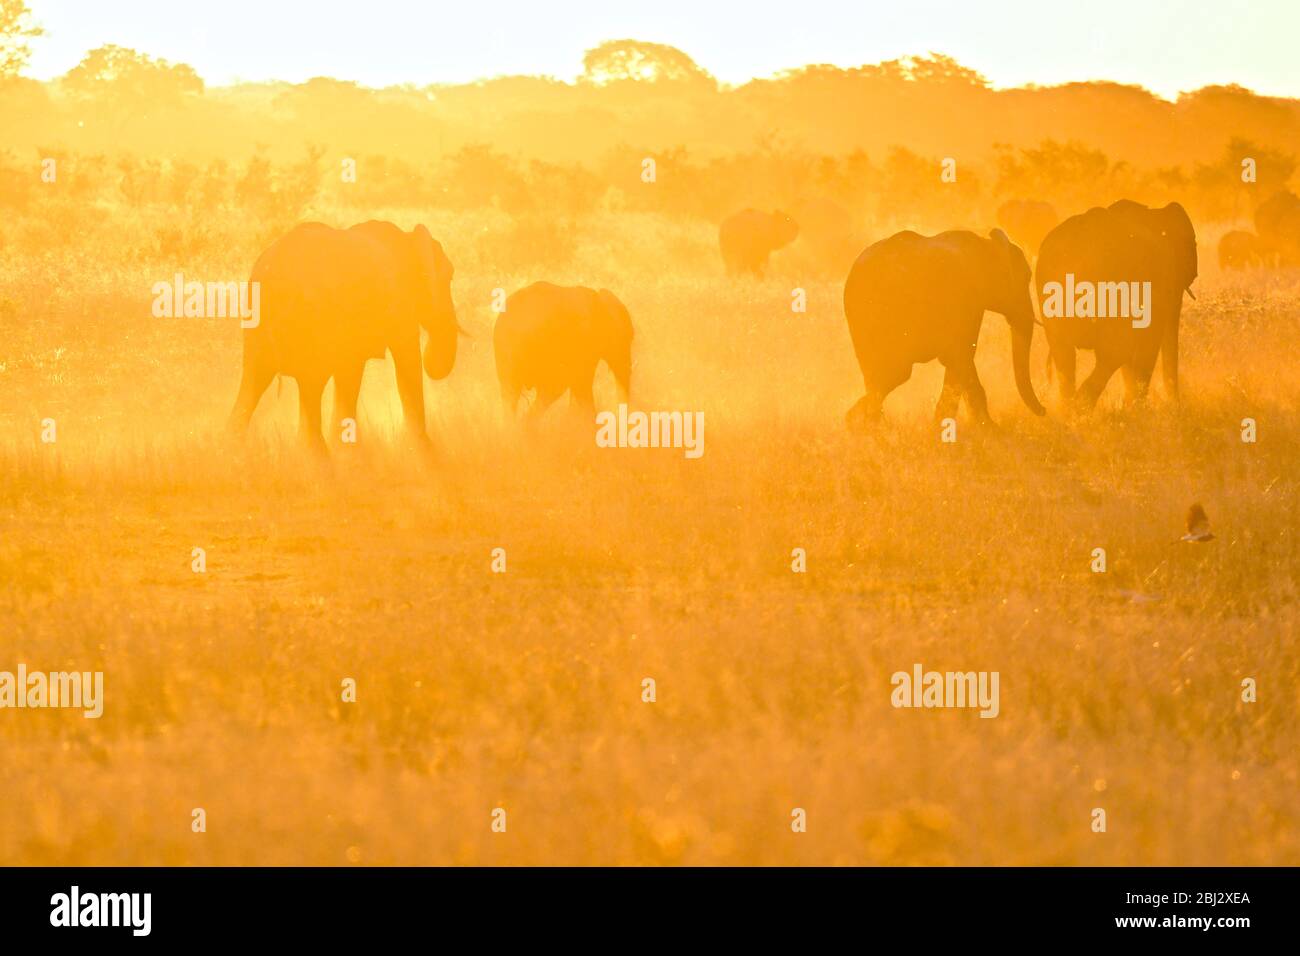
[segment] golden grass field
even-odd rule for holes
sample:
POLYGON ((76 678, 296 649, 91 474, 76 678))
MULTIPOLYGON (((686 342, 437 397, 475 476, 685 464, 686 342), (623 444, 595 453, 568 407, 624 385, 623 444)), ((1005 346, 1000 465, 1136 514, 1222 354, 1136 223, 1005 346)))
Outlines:
MULTIPOLYGON (((605 211, 584 223, 569 267, 495 272, 490 217, 376 209, 406 229, 423 220, 458 265, 453 294, 471 332, 447 381, 425 384, 437 461, 422 461, 389 441, 397 406, 390 365, 370 365, 361 402, 362 443, 319 466, 297 448, 295 386, 265 399, 246 443, 222 431, 240 374, 238 322, 151 317, 150 286, 174 270, 128 250, 147 224, 106 212, 88 240, 52 231, 45 247, 8 245, 0 259, 0 668, 104 670, 103 719, 55 709, 0 713, 0 859, 7 864, 959 864, 1300 864, 1300 664, 1296 514, 1300 276, 1280 272, 1219 275, 1209 250, 1224 226, 1200 222, 1202 275, 1182 317, 1184 404, 1120 409, 1118 375, 1095 416, 1031 418, 1013 392, 1006 323, 987 315, 977 359, 999 429, 983 432, 963 417, 956 445, 941 444, 931 414, 941 369, 926 366, 887 402, 885 422, 865 437, 846 430, 842 415, 862 391, 841 305, 842 275, 800 277, 795 249, 777 255, 767 281, 725 279, 708 223, 605 211), (595 448, 591 426, 556 407, 532 438, 504 424, 492 365, 490 298, 539 278, 614 288, 636 322, 633 405, 705 411, 705 452, 595 448), (889 675, 920 662, 928 669, 1000 671, 1001 715, 891 708, 889 675), (1218 538, 1203 547, 1178 543, 1185 509, 1202 501, 1218 538), (792 286, 808 288, 808 314, 789 312, 792 286), (1109 572, 1089 571, 1092 548, 1107 548, 1109 572), (1258 420, 1259 442, 1241 443, 1240 421, 1258 420), (507 574, 489 572, 494 547, 507 549, 507 574), (191 572, 191 548, 207 549, 207 574, 191 572), (1257 679, 1258 703, 1240 701, 1242 678, 1257 679), (58 421, 57 443, 39 442, 44 417, 58 421), (791 832, 793 807, 808 811, 807 833, 791 832), (794 547, 807 549, 807 573, 791 573, 794 547), (657 680, 657 702, 641 702, 642 678, 657 680), (1108 832, 1091 831, 1094 807, 1107 810, 1108 832), (340 702, 345 677, 357 680, 357 702, 340 702), (508 811, 506 833, 489 828, 495 807, 508 811), (207 811, 207 832, 190 831, 196 807, 207 811)), ((246 277, 260 242, 232 225, 229 239, 183 267, 194 276, 246 277)), ((1040 331, 1032 364, 1039 395, 1049 396, 1040 331)), ((597 404, 613 404, 613 383, 600 371, 597 404)), ((325 208, 314 217, 346 226, 348 214, 325 208)))

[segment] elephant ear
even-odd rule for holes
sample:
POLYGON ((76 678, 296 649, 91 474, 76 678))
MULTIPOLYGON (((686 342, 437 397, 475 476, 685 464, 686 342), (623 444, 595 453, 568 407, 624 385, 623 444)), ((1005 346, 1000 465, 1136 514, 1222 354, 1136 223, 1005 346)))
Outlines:
POLYGON ((1020 283, 1028 284, 1030 276, 1028 261, 1023 251, 1011 241, 1007 234, 1001 228, 995 228, 988 233, 1001 264, 1001 273, 1009 277, 1018 289, 1020 283))
POLYGON ((1161 234, 1173 242, 1177 257, 1180 281, 1186 289, 1198 275, 1198 254, 1194 227, 1190 218, 1184 207, 1176 202, 1171 202, 1161 210, 1162 216, 1161 234))
POLYGON ((414 227, 411 233, 416 252, 417 259, 426 275, 438 283, 450 283, 455 269, 440 243, 434 239, 425 225, 421 224, 414 227))
POLYGON ((610 325, 619 332, 620 337, 630 341, 633 337, 633 328, 628 310, 623 304, 610 290, 603 288, 598 291, 597 296, 603 313, 610 325))

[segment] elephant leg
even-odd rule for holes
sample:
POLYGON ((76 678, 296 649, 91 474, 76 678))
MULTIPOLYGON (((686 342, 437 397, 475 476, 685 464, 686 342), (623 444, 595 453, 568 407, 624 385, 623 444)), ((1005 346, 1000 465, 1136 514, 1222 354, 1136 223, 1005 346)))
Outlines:
POLYGON ((228 429, 232 432, 241 433, 246 431, 262 396, 274 377, 274 372, 261 363, 245 361, 239 391, 228 421, 228 429))
POLYGON ((855 430, 864 429, 879 419, 881 415, 881 398, 877 395, 867 394, 860 398, 845 414, 845 422, 848 427, 855 430))
POLYGON ((1049 365, 1054 368, 1057 378, 1057 388, 1059 400, 1063 406, 1068 406, 1074 397, 1076 382, 1076 351, 1072 346, 1068 347, 1062 346, 1050 350, 1049 365))
POLYGON ((1146 370, 1145 376, 1141 369, 1132 365, 1125 365, 1120 368, 1123 380, 1125 392, 1124 399, 1124 407, 1129 408, 1134 407, 1143 403, 1147 397, 1150 381, 1151 369, 1146 370))
POLYGON ((517 417, 519 399, 522 391, 517 384, 504 378, 499 380, 500 392, 507 421, 513 421, 517 417))
POLYGON ((952 369, 945 366, 945 374, 941 391, 935 410, 935 422, 941 422, 947 418, 955 418, 958 411, 959 402, 963 388, 958 376, 952 369))
POLYGON ((403 408, 404 424, 407 433, 421 443, 428 442, 425 416, 423 371, 422 371, 418 337, 415 341, 392 350, 399 396, 403 408))
POLYGON ((1126 407, 1131 407, 1144 402, 1148 394, 1150 382, 1154 368, 1154 356, 1149 364, 1141 358, 1137 359, 1132 363, 1122 366, 1121 371, 1125 388, 1125 394, 1124 403, 1126 407))
POLYGON ((1149 338, 1142 341, 1133 360, 1122 368, 1126 392, 1125 399, 1126 405, 1133 405, 1143 401, 1147 395, 1155 364, 1160 349, 1161 339, 1149 338))
POLYGON ((1120 367, 1121 374, 1124 385, 1124 407, 1130 407, 1136 405, 1142 400, 1145 391, 1138 372, 1131 363, 1120 367))
POLYGON ((1079 409, 1085 411, 1091 411, 1095 406, 1110 379, 1118 367, 1118 363, 1112 356, 1100 351, 1097 354, 1095 367, 1076 394, 1075 402, 1079 409))
POLYGON ((312 451, 325 452, 325 447, 322 431, 322 420, 321 409, 324 386, 324 380, 301 377, 298 381, 299 391, 299 428, 300 438, 312 451))
POLYGON ((357 412, 359 393, 364 369, 335 374, 335 393, 333 414, 335 439, 341 438, 345 419, 351 419, 353 423, 357 423, 357 412))
POLYGON ((572 383, 569 389, 572 403, 576 409, 593 417, 595 412, 593 388, 593 382, 589 380, 572 383))
POLYGON ((958 381, 965 395, 967 403, 977 422, 983 425, 991 424, 988 408, 986 392, 979 380, 972 351, 969 357, 959 364, 952 367, 952 371, 957 373, 958 381))
POLYGON ((1161 350, 1162 378, 1167 398, 1174 403, 1179 402, 1179 322, 1176 312, 1173 320, 1166 326, 1161 350))
POLYGON ((846 422, 851 428, 863 427, 881 417, 883 404, 889 393, 902 384, 911 376, 911 362, 900 361, 892 364, 876 364, 864 371, 865 394, 850 409, 846 414, 846 422))
POLYGON ((526 413, 526 423, 530 428, 535 428, 549 407, 556 402, 562 393, 562 391, 549 386, 538 386, 533 402, 526 413))

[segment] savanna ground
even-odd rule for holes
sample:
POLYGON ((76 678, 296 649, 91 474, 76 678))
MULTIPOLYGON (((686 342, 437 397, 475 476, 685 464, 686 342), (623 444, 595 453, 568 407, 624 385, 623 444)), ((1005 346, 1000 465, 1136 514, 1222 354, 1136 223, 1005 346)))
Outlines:
MULTIPOLYGON (((295 447, 296 388, 266 397, 247 443, 221 431, 238 382, 241 337, 235 321, 152 318, 150 288, 175 270, 123 252, 145 228, 125 213, 86 225, 92 236, 5 247, 0 272, 0 668, 104 670, 107 703, 100 721, 57 709, 0 712, 0 861, 18 864, 1300 864, 1296 487, 1300 277, 1275 272, 1222 277, 1211 264, 1215 229, 1202 223, 1202 277, 1182 319, 1184 405, 1119 409, 1119 376, 1094 416, 1032 418, 1013 392, 1005 323, 988 315, 977 359, 999 430, 983 432, 963 418, 957 444, 942 444, 931 417, 940 369, 925 367, 887 403, 885 423, 865 437, 847 432, 842 415, 862 391, 840 304, 842 277, 801 277, 795 248, 777 256, 768 281, 724 279, 710 225, 607 212, 584 224, 567 265, 502 274, 479 240, 501 224, 490 217, 388 209, 373 215, 430 226, 458 266, 453 292, 470 331, 451 378, 425 387, 438 460, 424 463, 390 441, 399 414, 390 365, 371 364, 362 396, 361 443, 320 469, 295 447), (556 409, 531 441, 503 423, 491 357, 491 293, 540 278, 613 287, 637 322, 632 400, 638 407, 705 411, 705 454, 594 447, 592 426, 556 409), (890 674, 912 668, 1000 671, 1001 715, 891 708, 890 674), (1177 543, 1190 502, 1204 503, 1218 538, 1206 546, 1177 543), (808 314, 790 313, 792 286, 808 288, 808 314), (1240 441, 1242 418, 1258 420, 1259 442, 1240 441), (506 549, 508 573, 490 573, 490 552, 506 549), (207 574, 190 571, 193 547, 207 550, 207 574), (1090 572, 1093 548, 1107 549, 1108 572, 1090 572), (1258 703, 1240 701, 1244 677, 1258 681, 1258 703), (807 833, 790 831, 793 807, 808 811, 807 833), (807 573, 791 573, 791 549, 806 549, 807 573), (57 420, 57 443, 38 440, 45 417, 57 420), (495 807, 508 811, 507 833, 489 829, 495 807), (339 700, 346 677, 357 680, 357 702, 339 700), (1107 833, 1091 831, 1095 807, 1107 811, 1107 833), (657 702, 642 702, 644 677, 657 681, 657 702), (196 807, 207 811, 206 833, 190 831, 196 807)), ((227 238, 182 267, 190 278, 243 278, 261 246, 234 222, 227 238)), ((1043 396, 1045 344, 1036 337, 1033 370, 1043 396)), ((316 216, 343 225, 358 217, 325 209, 316 216)), ((602 369, 597 403, 615 401, 602 369)))

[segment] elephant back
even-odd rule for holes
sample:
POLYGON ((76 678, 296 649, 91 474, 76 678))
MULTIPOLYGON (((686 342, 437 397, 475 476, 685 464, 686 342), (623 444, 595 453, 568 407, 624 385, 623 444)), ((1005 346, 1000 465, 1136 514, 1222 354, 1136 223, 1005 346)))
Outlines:
POLYGON ((382 356, 386 342, 385 322, 394 311, 395 285, 383 246, 372 239, 314 222, 297 226, 265 250, 254 265, 251 278, 260 288, 262 319, 257 327, 245 330, 246 347, 268 353, 278 368, 291 375, 300 367, 317 370, 330 367, 342 356, 382 356))
POLYGON ((254 265, 252 279, 261 283, 264 303, 268 296, 285 295, 310 305, 335 310, 343 302, 366 296, 370 301, 390 294, 391 280, 384 247, 372 238, 317 223, 307 223, 297 226, 265 250, 254 265))
POLYGON ((972 274, 972 265, 976 258, 970 255, 973 246, 987 242, 972 232, 953 231, 927 237, 908 229, 869 245, 855 260, 845 284, 845 308, 850 312, 875 300, 892 300, 898 297, 932 295, 937 292, 973 293, 978 277, 972 274))
POLYGON ((1047 233, 1040 247, 1035 272, 1035 286, 1040 289, 1047 281, 1060 281, 1068 271, 1082 277, 1085 272, 1090 276, 1103 266, 1104 258, 1116 250, 1119 239, 1115 223, 1107 209, 1095 207, 1088 211, 1068 217, 1047 233))

